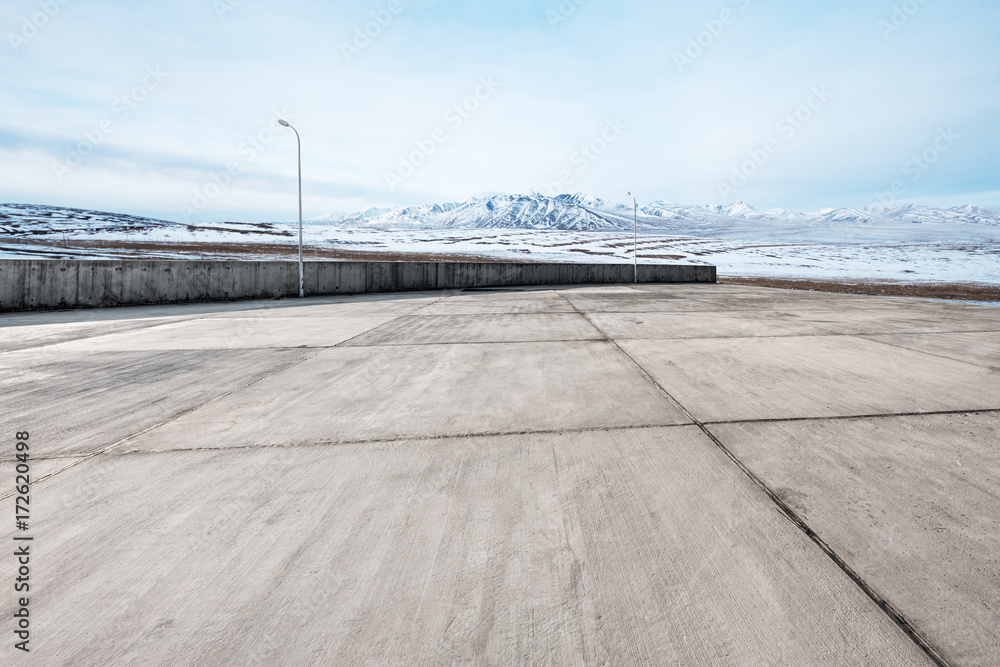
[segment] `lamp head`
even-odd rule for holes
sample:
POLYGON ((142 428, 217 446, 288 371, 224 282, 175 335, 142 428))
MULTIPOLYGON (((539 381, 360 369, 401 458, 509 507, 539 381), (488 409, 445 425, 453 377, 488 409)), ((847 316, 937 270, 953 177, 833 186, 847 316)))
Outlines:
POLYGON ((290 125, 286 120, 280 119, 278 121, 280 125, 287 127, 290 127, 290 125))

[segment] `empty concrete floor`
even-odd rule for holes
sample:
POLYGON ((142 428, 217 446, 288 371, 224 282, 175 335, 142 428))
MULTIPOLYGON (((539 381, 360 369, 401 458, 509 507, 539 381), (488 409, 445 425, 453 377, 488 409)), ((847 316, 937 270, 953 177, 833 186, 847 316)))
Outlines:
MULTIPOLYGON (((17 430, 31 432, 32 652, 24 657, 12 648, 15 559, 0 558, 5 628, 0 660, 43 665, 453 665, 845 665, 1000 665, 1000 308, 718 285, 641 285, 450 292, 0 315, 0 402, 7 442, 17 430)), ((4 544, 14 544, 14 458, 9 444, 0 457, 4 544)))

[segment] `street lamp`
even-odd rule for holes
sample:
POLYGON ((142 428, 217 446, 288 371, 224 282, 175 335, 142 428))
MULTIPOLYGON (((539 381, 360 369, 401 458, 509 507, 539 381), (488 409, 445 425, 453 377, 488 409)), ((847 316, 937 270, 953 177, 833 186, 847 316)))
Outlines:
POLYGON ((299 134, 296 129, 285 120, 279 119, 278 121, 280 125, 291 128, 296 135, 298 146, 298 184, 299 206, 299 256, 298 260, 299 272, 299 297, 304 298, 304 280, 303 257, 303 242, 302 219, 302 178, 301 155, 301 142, 299 134))
POLYGON ((635 283, 638 284, 637 261, 637 201, 634 195, 629 190, 628 195, 633 197, 634 205, 634 265, 635 283))

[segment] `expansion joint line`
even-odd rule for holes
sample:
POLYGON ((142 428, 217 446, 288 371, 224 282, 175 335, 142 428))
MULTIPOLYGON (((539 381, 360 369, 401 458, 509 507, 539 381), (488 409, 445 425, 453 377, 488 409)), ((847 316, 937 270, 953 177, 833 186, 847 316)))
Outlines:
MULTIPOLYGON (((322 349, 314 354, 302 358, 274 370, 212 398, 205 402, 181 411, 161 421, 141 429, 116 441, 100 450, 93 452, 66 466, 36 479, 31 483, 34 485, 52 478, 64 472, 110 452, 124 444, 134 439, 219 401, 233 394, 270 378, 278 374, 305 362, 321 353, 322 349)), ((15 491, 0 496, 0 501, 13 496, 15 491)))
POLYGON ((787 423, 822 421, 828 422, 835 421, 853 421, 883 419, 892 419, 908 417, 927 417, 957 415, 986 415, 1000 413, 1000 408, 983 408, 979 409, 951 410, 918 412, 877 413, 871 414, 838 415, 807 417, 792 417, 722 420, 703 422, 705 426, 732 425, 787 423))
POLYGON ((690 428, 691 424, 671 423, 662 424, 630 425, 623 426, 549 429, 512 431, 491 431, 451 434, 403 436, 335 441, 330 440, 283 443, 257 444, 177 448, 156 450, 138 450, 122 452, 115 456, 143 456, 184 452, 224 452, 254 450, 311 448, 326 447, 340 447, 364 445, 390 445, 402 443, 427 443, 478 438, 504 438, 524 436, 567 435, 600 432, 635 431, 640 430, 690 428))
POLYGON ((788 520, 800 530, 834 562, 938 667, 953 667, 888 600, 883 597, 828 544, 786 503, 757 475, 744 464, 708 427, 705 423, 698 419, 658 382, 623 348, 594 323, 589 316, 578 308, 565 296, 561 295, 593 326, 626 358, 693 424, 697 426, 755 485, 766 494, 788 520))

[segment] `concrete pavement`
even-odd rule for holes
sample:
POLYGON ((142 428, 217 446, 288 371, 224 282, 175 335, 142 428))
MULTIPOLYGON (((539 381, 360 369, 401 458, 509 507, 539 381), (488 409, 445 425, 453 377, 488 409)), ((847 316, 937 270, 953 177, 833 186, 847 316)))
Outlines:
POLYGON ((1000 665, 1000 308, 723 285, 608 286, 457 291, 0 315, 0 398, 7 445, 0 455, 1 539, 15 543, 13 433, 31 432, 31 653, 14 650, 15 559, 0 558, 3 664, 437 665, 458 664, 845 665, 1000 665))

